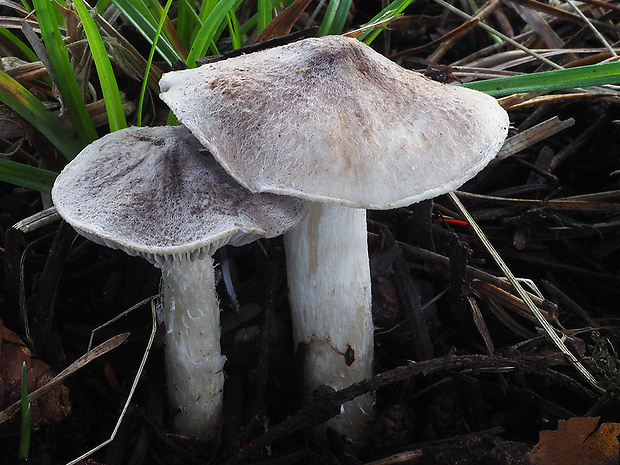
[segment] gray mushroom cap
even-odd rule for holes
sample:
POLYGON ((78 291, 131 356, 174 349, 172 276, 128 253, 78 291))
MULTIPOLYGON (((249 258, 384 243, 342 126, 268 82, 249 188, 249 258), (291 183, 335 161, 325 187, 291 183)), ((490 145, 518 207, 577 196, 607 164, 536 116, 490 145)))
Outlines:
POLYGON ((52 197, 60 215, 80 233, 95 242, 123 250, 132 255, 139 255, 154 263, 161 263, 165 260, 195 259, 205 254, 211 254, 224 244, 243 245, 261 237, 278 236, 296 224, 304 215, 303 202, 294 198, 269 194, 253 194, 233 180, 184 126, 177 127, 129 128, 109 134, 87 146, 59 175, 52 190, 52 197))
POLYGON ((187 126, 233 177, 252 191, 294 195, 305 199, 335 203, 358 208, 387 209, 406 205, 456 189, 479 171, 495 156, 506 136, 509 123, 508 116, 494 98, 476 91, 431 81, 417 73, 404 69, 359 41, 341 36, 329 36, 318 39, 308 39, 283 46, 204 65, 199 68, 168 73, 160 80, 161 96, 183 124, 187 126))

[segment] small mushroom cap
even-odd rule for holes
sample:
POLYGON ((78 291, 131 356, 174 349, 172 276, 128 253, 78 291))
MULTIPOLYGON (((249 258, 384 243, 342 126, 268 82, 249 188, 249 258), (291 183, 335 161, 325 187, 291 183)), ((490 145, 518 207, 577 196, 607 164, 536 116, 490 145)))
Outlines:
POLYGON ((278 236, 296 224, 304 215, 303 201, 295 198, 270 194, 253 194, 233 180, 184 126, 177 127, 129 128, 109 134, 87 146, 59 175, 52 190, 52 197, 60 215, 80 233, 95 242, 123 250, 132 255, 139 255, 154 263, 161 263, 165 260, 197 259, 204 253, 210 254, 225 244, 242 245, 261 237, 278 236))
POLYGON ((385 209, 408 205, 455 189, 471 178, 495 156, 506 136, 509 124, 508 116, 494 98, 476 91, 431 81, 417 73, 404 69, 359 41, 341 36, 328 36, 294 43, 205 65, 195 69, 166 73, 160 81, 161 98, 235 179, 253 191, 294 195, 309 200, 331 202, 353 207, 385 209))

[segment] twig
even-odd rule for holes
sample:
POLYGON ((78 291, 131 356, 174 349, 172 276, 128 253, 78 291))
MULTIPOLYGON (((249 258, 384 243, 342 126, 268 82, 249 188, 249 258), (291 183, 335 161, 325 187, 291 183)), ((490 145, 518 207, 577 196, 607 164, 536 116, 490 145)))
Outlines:
POLYGON ((153 302, 157 299, 163 295, 160 293, 149 297, 139 302, 130 308, 124 311, 118 315, 92 330, 88 346, 88 352, 92 346, 94 337, 95 334, 102 329, 114 323, 122 318, 126 316, 133 311, 149 302, 153 302))
MULTIPOLYGON (((482 22, 479 22, 478 25, 485 30, 494 34, 511 45, 524 51, 544 63, 555 69, 563 69, 561 66, 533 51, 511 38, 489 26, 482 22)), ((433 0, 437 3, 456 14, 468 20, 474 19, 472 16, 462 11, 443 0, 433 0)))
POLYGON ((507 139, 504 143, 493 163, 513 155, 543 140, 548 138, 561 131, 575 124, 575 120, 571 118, 561 121, 555 116, 532 127, 520 132, 520 133, 507 139))
POLYGON ((108 439, 79 457, 70 462, 66 465, 74 465, 93 454, 113 441, 119 429, 123 419, 129 406, 148 357, 155 335, 157 327, 156 320, 155 301, 155 297, 151 297, 152 329, 143 357, 123 408, 120 414, 117 422, 109 438, 108 439))
POLYGON ((490 372, 501 373, 519 370, 539 375, 546 369, 545 374, 554 378, 576 390, 583 391, 584 387, 569 377, 544 367, 541 363, 518 359, 510 359, 498 356, 472 355, 463 356, 448 356, 402 366, 377 375, 338 391, 323 387, 316 390, 310 403, 296 414, 274 426, 267 432, 251 440, 251 442, 237 449, 234 455, 223 463, 229 465, 238 463, 276 441, 304 428, 310 428, 325 422, 340 412, 340 405, 368 392, 374 391, 384 386, 394 384, 408 379, 415 376, 424 376, 451 370, 459 370, 471 372, 490 372))
POLYGON ((602 35, 594 26, 591 22, 572 0, 566 0, 567 2, 576 12, 583 20, 601 42, 604 46, 611 54, 614 58, 618 56, 614 49, 602 35))
MULTIPOLYGON (((450 261, 448 257, 402 242, 396 241, 406 255, 422 260, 445 269, 450 269, 450 261)), ((467 274, 472 278, 491 283, 493 285, 508 291, 512 290, 510 283, 503 279, 467 264, 466 268, 467 274)), ((551 314, 557 314, 558 310, 557 306, 548 300, 542 299, 529 293, 531 299, 535 302, 538 307, 545 310, 551 314)), ((375 234, 369 233, 370 239, 378 237, 375 234)))
MULTIPOLYGON (((70 365, 64 370, 43 386, 34 391, 28 395, 28 401, 31 403, 48 392, 84 366, 117 347, 124 342, 129 337, 129 333, 123 333, 111 338, 83 355, 70 365)), ((15 414, 19 412, 21 408, 21 400, 19 400, 0 412, 0 425, 12 418, 15 414)))
POLYGON ((513 275, 511 271, 497 252, 473 218, 458 198, 454 192, 448 194, 452 201, 467 220, 477 236, 491 255, 493 259, 521 298, 527 305, 529 310, 536 318, 538 322, 558 349, 564 354, 579 373, 599 392, 605 392, 605 390, 566 346, 553 327, 547 321, 537 307, 535 306, 530 297, 513 275))
POLYGON ((465 198, 502 204, 528 207, 533 208, 546 208, 554 210, 569 211, 581 211, 592 212, 596 211, 605 212, 616 212, 620 210, 620 203, 602 202, 579 200, 574 200, 571 198, 566 198, 547 200, 525 199, 502 197, 493 196, 457 191, 458 195, 465 198))
POLYGON ((26 218, 14 224, 13 228, 18 230, 23 233, 27 233, 54 222, 60 219, 60 215, 58 214, 55 205, 26 218))

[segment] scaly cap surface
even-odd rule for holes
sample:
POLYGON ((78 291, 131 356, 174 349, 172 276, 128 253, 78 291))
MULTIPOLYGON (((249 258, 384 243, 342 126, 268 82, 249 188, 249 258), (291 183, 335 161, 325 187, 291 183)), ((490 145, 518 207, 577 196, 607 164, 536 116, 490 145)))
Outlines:
POLYGON ((297 199, 269 194, 253 194, 233 180, 201 145, 186 127, 129 128, 109 134, 87 146, 59 175, 52 190, 52 197, 60 215, 81 234, 96 242, 160 263, 164 260, 194 259, 205 253, 211 254, 225 244, 242 245, 261 237, 273 237, 281 234, 298 222, 304 215, 303 202, 297 199))
POLYGON ((507 114, 492 97, 469 89, 437 83, 399 66, 359 41, 341 36, 328 36, 294 43, 205 65, 195 69, 166 73, 160 81, 161 98, 235 179, 253 191, 293 195, 310 200, 330 202, 353 207, 384 209, 403 206, 456 189, 483 168, 496 154, 506 136, 509 123, 507 114))

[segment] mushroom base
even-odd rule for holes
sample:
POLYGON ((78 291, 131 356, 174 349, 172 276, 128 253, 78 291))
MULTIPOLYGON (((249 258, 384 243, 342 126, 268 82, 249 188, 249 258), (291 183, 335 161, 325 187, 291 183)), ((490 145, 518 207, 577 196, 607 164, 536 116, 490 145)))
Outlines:
MULTIPOLYGON (((284 235, 287 260, 288 280, 295 344, 306 343, 305 376, 305 390, 308 397, 319 386, 326 385, 338 390, 360 381, 372 375, 373 350, 373 329, 371 307, 371 286, 367 240, 366 210, 317 203, 312 205, 306 219, 284 235)), ((367 395, 354 400, 344 405, 342 414, 328 422, 328 426, 356 441, 363 442, 367 441, 369 423, 372 419, 373 395, 367 395)))
POLYGON ((220 312, 215 290, 215 283, 212 257, 208 256, 194 261, 176 260, 172 263, 166 262, 162 269, 162 275, 164 286, 164 310, 163 319, 166 326, 166 335, 165 356, 166 360, 168 393, 175 412, 174 419, 174 427, 179 433, 207 441, 213 438, 222 416, 224 376, 223 369, 226 358, 221 355, 220 342, 220 312))

